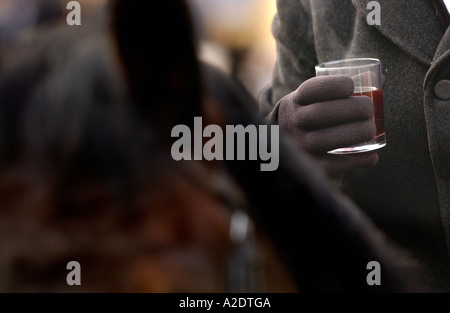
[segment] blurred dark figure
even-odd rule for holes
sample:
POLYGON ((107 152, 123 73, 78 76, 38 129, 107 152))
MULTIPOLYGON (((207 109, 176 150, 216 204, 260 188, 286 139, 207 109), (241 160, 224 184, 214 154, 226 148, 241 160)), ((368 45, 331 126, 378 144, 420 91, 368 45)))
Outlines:
POLYGON ((114 53, 115 49, 107 33, 89 28, 73 31, 68 27, 37 28, 2 48, 0 79, 0 243, 0 291, 141 291, 158 292, 181 291, 219 291, 228 243, 228 213, 209 191, 201 187, 203 173, 200 164, 194 175, 180 170, 156 136, 139 118, 128 97, 114 53), (78 289, 66 285, 66 264, 71 260, 80 262, 82 269, 82 285, 78 289))
POLYGON ((62 3, 61 1, 49 0, 0 0, 0 41, 11 39, 24 29, 38 25, 54 23, 62 19, 64 15, 62 3))
POLYGON ((260 172, 260 161, 194 162, 174 162, 170 155, 170 129, 177 124, 192 125, 195 116, 204 116, 204 124, 259 124, 253 99, 241 86, 213 68, 197 62, 188 13, 184 0, 170 0, 154 2, 116 1, 113 10, 112 32, 87 27, 75 32, 69 27, 36 30, 2 48, 0 59, 0 238, 0 291, 171 292, 216 292, 237 291, 230 279, 230 264, 239 264, 239 245, 230 233, 236 213, 249 214, 256 225, 256 235, 264 244, 261 248, 275 260, 280 257, 282 264, 275 263, 274 268, 289 275, 283 291, 329 291, 336 292, 417 291, 417 285, 405 275, 410 264, 405 256, 390 245, 357 208, 328 184, 323 173, 316 169, 308 158, 280 141, 280 168, 275 172, 260 172), (78 260, 82 270, 82 285, 75 288, 66 285, 66 263, 78 260), (382 267, 382 286, 368 286, 366 265, 369 261, 379 261, 382 267), (160 27, 169 23, 173 24, 162 33, 160 27))

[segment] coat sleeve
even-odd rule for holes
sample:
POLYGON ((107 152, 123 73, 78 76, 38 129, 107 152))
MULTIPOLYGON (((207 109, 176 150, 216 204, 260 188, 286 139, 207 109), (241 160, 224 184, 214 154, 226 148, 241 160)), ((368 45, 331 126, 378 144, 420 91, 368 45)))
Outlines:
POLYGON ((286 95, 293 91, 304 81, 314 76, 314 67, 317 63, 311 18, 309 0, 277 0, 277 13, 274 18, 272 25, 272 32, 276 41, 277 53, 277 60, 274 67, 272 81, 261 93, 259 97, 260 111, 262 116, 267 122, 276 124, 278 121, 278 108, 280 100, 286 95))

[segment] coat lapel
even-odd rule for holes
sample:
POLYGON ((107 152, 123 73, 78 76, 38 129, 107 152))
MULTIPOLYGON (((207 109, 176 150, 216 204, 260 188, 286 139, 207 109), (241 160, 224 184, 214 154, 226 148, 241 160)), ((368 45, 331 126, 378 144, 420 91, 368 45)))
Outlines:
POLYGON ((433 83, 433 77, 435 77, 436 73, 440 71, 442 68, 441 64, 443 64, 443 62, 447 62, 450 57, 450 28, 449 26, 439 45, 435 53, 432 65, 425 78, 424 85, 425 90, 429 84, 433 83))
POLYGON ((446 32, 441 41, 436 51, 433 62, 435 62, 448 51, 450 50, 450 27, 449 27, 446 32))
MULTIPOLYGON (((427 0, 378 0, 381 7, 381 25, 374 25, 380 32, 403 50, 427 65, 431 65, 433 60, 438 46, 443 38, 444 30, 437 17, 433 5, 427 0)), ((359 12, 365 16, 372 11, 366 7, 370 0, 352 0, 353 4, 359 12)))

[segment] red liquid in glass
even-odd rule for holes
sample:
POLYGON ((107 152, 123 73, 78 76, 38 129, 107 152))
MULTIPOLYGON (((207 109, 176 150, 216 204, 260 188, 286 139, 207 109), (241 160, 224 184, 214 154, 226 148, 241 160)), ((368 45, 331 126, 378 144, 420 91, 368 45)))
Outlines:
POLYGON ((353 96, 367 96, 373 100, 374 106, 374 118, 376 125, 376 137, 377 137, 385 133, 384 115, 383 100, 383 94, 382 89, 378 89, 371 87, 357 87, 353 96))

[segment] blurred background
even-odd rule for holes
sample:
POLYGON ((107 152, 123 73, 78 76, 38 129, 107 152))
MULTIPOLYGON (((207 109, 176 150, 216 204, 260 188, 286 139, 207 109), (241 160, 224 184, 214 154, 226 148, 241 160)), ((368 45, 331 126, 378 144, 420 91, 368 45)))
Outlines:
POLYGON ((243 82, 252 95, 256 96, 270 80, 275 59, 275 43, 271 31, 271 23, 276 11, 276 0, 191 0, 193 15, 196 20, 197 27, 201 42, 199 49, 200 58, 218 66, 230 74, 235 76, 243 82))
MULTIPOLYGON (((273 65, 275 61, 275 43, 271 31, 271 23, 276 10, 276 0, 187 0, 191 6, 200 42, 199 52, 202 59, 214 64, 241 80, 253 96, 257 96, 263 87, 270 81, 273 65)), ((50 20, 54 17, 67 15, 66 6, 69 0, 0 0, 0 38, 11 36, 16 29, 36 23, 40 23, 44 20, 50 20), (39 13, 38 4, 46 3, 47 11, 39 13)), ((82 20, 87 20, 108 2, 105 0, 79 0, 82 10, 82 20)))

